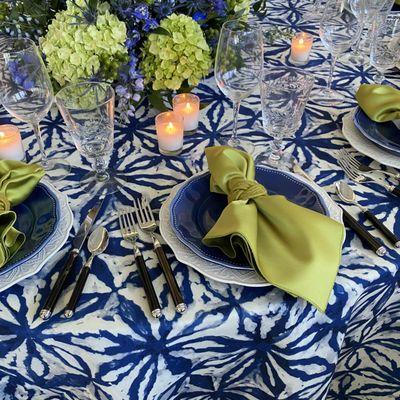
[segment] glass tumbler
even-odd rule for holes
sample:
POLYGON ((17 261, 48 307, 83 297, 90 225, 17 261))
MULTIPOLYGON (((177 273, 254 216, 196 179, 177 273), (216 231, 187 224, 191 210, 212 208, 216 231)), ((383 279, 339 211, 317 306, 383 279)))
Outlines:
POLYGON ((92 165, 93 171, 85 175, 81 180, 81 186, 85 191, 96 193, 100 191, 109 194, 116 191, 116 182, 113 175, 108 169, 109 159, 113 150, 114 134, 114 110, 115 96, 113 88, 109 84, 98 82, 84 82, 76 84, 71 84, 60 90, 56 95, 56 102, 63 117, 68 129, 79 152, 90 160, 92 165))
POLYGON ((314 81, 313 75, 308 72, 295 68, 281 67, 271 68, 264 69, 261 85, 262 120, 265 133, 273 138, 269 153, 266 157, 260 159, 270 166, 279 167, 285 167, 288 160, 284 160, 283 139, 293 137, 300 127, 305 108, 313 87, 314 81))

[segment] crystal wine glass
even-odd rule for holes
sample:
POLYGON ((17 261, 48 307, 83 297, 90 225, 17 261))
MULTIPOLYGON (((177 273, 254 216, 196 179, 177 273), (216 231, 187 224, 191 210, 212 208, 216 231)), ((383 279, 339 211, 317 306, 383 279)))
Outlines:
POLYGON ((239 139, 237 135, 238 125, 238 116, 241 101, 250 95, 257 86, 259 86, 263 63, 263 37, 260 25, 256 23, 239 20, 231 20, 224 23, 220 33, 215 62, 215 78, 218 86, 223 93, 233 101, 233 127, 232 136, 227 140, 222 139, 221 143, 252 153, 254 148, 250 141, 239 139))
POLYGON ((0 41, 0 101, 6 110, 14 117, 24 122, 31 124, 39 146, 41 157, 41 164, 50 180, 56 181, 61 179, 68 175, 70 171, 70 166, 65 160, 57 159, 48 159, 45 150, 45 146, 41 134, 39 123, 46 115, 50 109, 53 102, 53 94, 52 85, 50 79, 39 51, 34 42, 29 39, 23 38, 15 38, 3 37, 0 41))
POLYGON ((271 166, 276 167, 284 168, 287 164, 283 156, 283 150, 282 139, 293 137, 300 127, 305 108, 313 87, 314 81, 313 75, 303 70, 286 67, 273 67, 264 69, 261 86, 262 119, 264 131, 273 138, 273 142, 271 146, 270 153, 265 157, 257 158, 257 162, 264 162, 271 166))
POLYGON ((56 94, 56 103, 63 117, 68 129, 79 152, 86 157, 91 159, 93 171, 84 176, 81 180, 81 186, 84 191, 95 193, 100 192, 108 194, 114 193, 117 189, 117 185, 112 173, 108 169, 109 159, 113 150, 114 136, 114 110, 115 96, 113 88, 109 84, 97 82, 81 82, 83 83, 72 84, 65 87, 56 94))
POLYGON ((367 24, 367 22, 370 18, 374 8, 370 6, 371 0, 349 0, 349 4, 352 11, 358 20, 360 25, 360 32, 354 44, 353 48, 353 52, 349 59, 352 62, 356 64, 364 62, 364 54, 361 50, 361 41, 363 32, 367 24))
POLYGON ((388 14, 387 17, 379 16, 376 22, 377 26, 374 35, 374 39, 371 48, 371 65, 376 68, 377 72, 374 76, 374 80, 377 84, 381 84, 385 79, 384 72, 395 67, 400 61, 400 17, 399 13, 388 14))
POLYGON ((367 34, 362 45, 362 49, 366 54, 370 54, 371 48, 371 44, 374 38, 374 33, 376 25, 382 18, 386 18, 390 11, 391 11, 394 4, 394 0, 364 0, 366 5, 366 11, 367 15, 366 22, 368 29, 367 34))
POLYGON ((326 88, 323 90, 324 94, 325 100, 331 103, 341 100, 340 95, 332 90, 332 82, 336 63, 339 57, 349 49, 357 39, 361 29, 360 23, 355 15, 349 7, 345 7, 344 0, 329 0, 326 4, 325 11, 320 23, 319 33, 322 42, 331 55, 331 66, 326 88))
POLYGON ((306 21, 318 21, 322 18, 324 11, 324 7, 327 0, 314 0, 313 5, 309 6, 309 10, 305 12, 302 16, 302 19, 306 21))

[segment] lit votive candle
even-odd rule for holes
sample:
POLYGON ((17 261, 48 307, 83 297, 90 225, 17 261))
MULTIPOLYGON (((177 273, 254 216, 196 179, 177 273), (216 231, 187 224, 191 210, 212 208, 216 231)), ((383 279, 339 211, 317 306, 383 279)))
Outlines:
POLYGON ((193 94, 189 93, 177 94, 173 99, 173 108, 174 112, 178 113, 183 117, 184 125, 184 129, 185 133, 194 133, 198 127, 200 106, 200 101, 199 97, 193 94))
POLYGON ((25 153, 23 148, 21 136, 18 127, 11 125, 0 125, 0 159, 15 160, 20 161, 25 159, 25 153))
POLYGON ((172 111, 167 112, 163 112, 156 116, 156 129, 159 148, 160 153, 167 155, 176 155, 180 153, 182 149, 183 145, 183 130, 184 132, 183 117, 179 114, 172 111))
POLYGON ((301 32, 297 34, 292 38, 291 47, 291 52, 289 60, 292 64, 299 65, 304 65, 308 63, 310 56, 311 49, 313 44, 313 37, 309 34, 305 32, 301 32))

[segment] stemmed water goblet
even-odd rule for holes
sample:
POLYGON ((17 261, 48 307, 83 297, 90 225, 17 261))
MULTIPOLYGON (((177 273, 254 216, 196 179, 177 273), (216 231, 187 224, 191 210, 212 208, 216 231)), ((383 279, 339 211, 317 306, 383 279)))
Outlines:
POLYGON ((400 17, 399 13, 394 13, 387 16, 379 16, 375 23, 376 25, 374 35, 374 39, 371 46, 371 65, 376 68, 377 72, 374 76, 374 80, 377 84, 381 84, 385 79, 384 72, 394 67, 400 63, 400 17))
POLYGON ((289 165, 289 158, 284 156, 282 139, 293 137, 300 127, 307 102, 310 96, 313 87, 314 79, 313 75, 303 70, 286 67, 273 67, 264 69, 262 79, 261 88, 262 119, 264 131, 273 138, 269 154, 257 157, 257 162, 264 163, 274 167, 284 168, 289 165))
POLYGON ((113 149, 114 137, 114 118, 115 96, 113 88, 109 84, 100 82, 81 82, 83 83, 72 84, 65 87, 56 94, 56 103, 63 117, 68 129, 79 152, 83 155, 91 160, 93 171, 88 173, 82 178, 80 183, 83 190, 94 194, 100 192, 104 194, 109 194, 114 193, 117 189, 116 181, 112 173, 108 168, 109 160, 113 149))
POLYGON ((41 56, 37 47, 31 39, 3 37, 0 41, 0 101, 5 109, 14 117, 24 122, 28 123, 32 126, 39 147, 41 158, 40 162, 45 171, 48 178, 53 181, 60 180, 69 174, 70 170, 70 165, 64 160, 51 158, 47 158, 46 152, 39 125, 41 120, 46 116, 52 105, 53 101, 53 94, 52 85, 48 74, 41 56))
POLYGON ((237 134, 238 126, 238 116, 241 101, 247 97, 259 86, 263 63, 263 37, 260 25, 254 22, 248 22, 240 20, 231 20, 224 23, 221 30, 215 60, 215 78, 218 86, 225 96, 231 99, 233 103, 233 129, 231 137, 227 141, 223 138, 219 141, 224 144, 252 153, 255 148, 250 141, 239 139, 237 134))
POLYGON ((324 11, 324 6, 327 0, 314 0, 313 4, 309 5, 309 9, 302 15, 302 19, 306 21, 318 21, 322 18, 324 11))
POLYGON ((349 7, 345 7, 344 0, 329 0, 326 4, 325 11, 320 23, 319 33, 322 42, 331 55, 331 65, 328 79, 326 87, 323 91, 324 100, 330 103, 340 102, 341 96, 336 92, 332 90, 332 82, 336 63, 339 57, 349 49, 357 39, 361 29, 359 21, 349 7))

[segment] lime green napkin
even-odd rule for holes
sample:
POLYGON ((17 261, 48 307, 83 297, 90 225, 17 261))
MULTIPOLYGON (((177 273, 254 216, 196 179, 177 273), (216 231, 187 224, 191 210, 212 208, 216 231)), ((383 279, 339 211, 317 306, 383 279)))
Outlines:
POLYGON ((293 295, 307 300, 321 311, 325 312, 341 258, 341 248, 344 236, 344 227, 339 223, 325 216, 292 203, 280 195, 268 195, 267 189, 255 181, 255 169, 253 160, 248 154, 229 147, 219 146, 205 149, 211 176, 210 191, 224 194, 228 196, 228 204, 215 224, 203 239, 205 245, 219 248, 228 256, 232 258, 237 257, 237 250, 241 250, 250 264, 269 282, 293 295))
POLYGON ((356 94, 356 98, 361 109, 367 114, 369 118, 376 122, 385 122, 400 119, 400 91, 393 87, 385 85, 369 84, 362 84, 356 94))
POLYGON ((11 257, 17 252, 24 242, 25 238, 24 234, 15 229, 13 226, 16 220, 16 213, 10 209, 24 201, 31 193, 34 188, 43 176, 45 171, 38 165, 34 164, 29 165, 19 161, 1 160, 0 163, 0 268, 4 266, 11 257))

